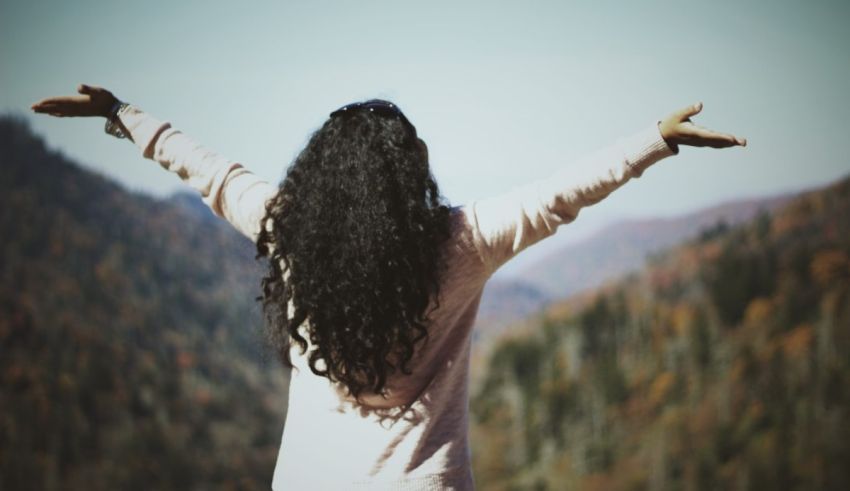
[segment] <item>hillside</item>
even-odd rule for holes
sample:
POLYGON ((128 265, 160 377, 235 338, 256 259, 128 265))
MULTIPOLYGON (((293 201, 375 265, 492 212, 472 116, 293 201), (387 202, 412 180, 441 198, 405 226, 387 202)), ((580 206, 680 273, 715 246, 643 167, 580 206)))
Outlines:
POLYGON ((850 489, 850 388, 850 189, 850 177, 827 188, 801 195, 780 208, 738 226, 713 228, 687 243, 654 256, 645 269, 599 291, 550 306, 546 313, 499 341, 481 366, 473 392, 473 455, 477 485, 487 490, 536 489, 630 490, 635 489, 850 489))
POLYGON ((731 201, 671 218, 650 218, 626 220, 609 225, 585 239, 562 247, 536 260, 508 278, 495 277, 485 286, 475 327, 477 339, 484 340, 500 333, 514 323, 539 313, 549 304, 598 287, 606 282, 618 279, 633 271, 640 269, 651 255, 686 240, 692 239, 704 231, 737 225, 752 219, 763 211, 769 212, 787 203, 793 195, 784 194, 768 197, 731 201))
POLYGON ((653 218, 626 220, 606 227, 587 239, 554 252, 527 267, 518 274, 519 279, 530 281, 554 299, 566 298, 582 290, 597 287, 605 282, 642 267, 649 255, 695 237, 704 230, 720 227, 733 226, 751 220, 763 211, 769 212, 787 203, 793 195, 785 194, 755 199, 735 200, 671 218, 653 218))
POLYGON ((129 192, 110 181, 83 169, 47 147, 20 119, 0 118, 0 301, 0 406, 4 417, 0 426, 0 489, 265 489, 269 487, 285 415, 287 379, 272 355, 263 350, 260 308, 256 302, 263 265, 254 260, 253 246, 203 206, 196 197, 178 196, 164 201, 129 192))

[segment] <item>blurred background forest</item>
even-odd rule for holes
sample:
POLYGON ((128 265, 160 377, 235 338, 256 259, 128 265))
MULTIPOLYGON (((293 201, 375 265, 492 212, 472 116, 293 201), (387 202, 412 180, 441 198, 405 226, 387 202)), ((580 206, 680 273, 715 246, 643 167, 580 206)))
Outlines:
MULTIPOLYGON (((479 490, 607 489, 850 489, 850 284, 850 176, 821 189, 727 205, 672 221, 619 224, 617 233, 576 246, 559 268, 530 268, 521 282, 489 285, 476 329, 471 402, 474 470, 479 490), (607 265, 590 271, 571 269, 569 263, 607 265), (592 242, 612 243, 605 251, 592 242)), ((164 200, 132 192, 49 149, 21 118, 0 117, 0 427, 0 489, 268 489, 286 412, 287 376, 264 345, 257 294, 264 265, 254 260, 252 246, 191 195, 177 194, 164 200)))
POLYGON ((603 287, 554 304, 494 343, 483 360, 472 406, 474 417, 473 441, 480 451, 473 454, 477 481, 487 490, 534 489, 672 489, 695 490, 732 489, 850 490, 850 306, 850 177, 822 189, 802 194, 772 213, 761 212, 752 221, 733 227, 721 222, 678 246, 652 256, 644 269, 603 287))
POLYGON ((166 201, 135 194, 45 148, 43 141, 33 136, 21 119, 0 118, 0 234, 3 238, 0 285, 0 489, 268 489, 285 417, 287 378, 271 354, 263 349, 260 309, 253 300, 260 292, 261 265, 254 260, 252 245, 217 218, 194 196, 179 194, 166 201))

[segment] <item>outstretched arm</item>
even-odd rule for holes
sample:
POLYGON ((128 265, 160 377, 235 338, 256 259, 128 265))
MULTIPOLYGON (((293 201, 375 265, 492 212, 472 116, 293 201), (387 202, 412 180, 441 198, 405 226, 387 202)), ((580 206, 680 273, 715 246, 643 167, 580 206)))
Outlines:
POLYGON ((276 194, 277 188, 251 172, 240 163, 232 161, 201 145, 166 122, 160 121, 133 105, 123 106, 114 116, 109 112, 121 102, 111 92, 99 87, 81 85, 78 89, 80 96, 57 97, 46 99, 31 106, 34 111, 60 117, 77 116, 94 116, 113 117, 123 133, 139 147, 144 157, 158 162, 166 169, 176 174, 187 184, 199 192, 204 202, 219 216, 225 219, 244 235, 253 241, 257 239, 261 219, 265 213, 265 203, 276 194))
POLYGON ((616 140, 614 144, 589 154, 545 179, 533 182, 497 196, 470 202, 465 208, 477 247, 491 274, 524 249, 555 233, 560 225, 573 221, 584 207, 597 203, 631 179, 640 177, 647 168, 661 159, 678 154, 680 145, 722 147, 746 144, 746 140, 731 135, 716 132, 694 125, 689 118, 701 110, 703 105, 697 104, 672 113, 665 119, 648 124, 633 135, 616 140))

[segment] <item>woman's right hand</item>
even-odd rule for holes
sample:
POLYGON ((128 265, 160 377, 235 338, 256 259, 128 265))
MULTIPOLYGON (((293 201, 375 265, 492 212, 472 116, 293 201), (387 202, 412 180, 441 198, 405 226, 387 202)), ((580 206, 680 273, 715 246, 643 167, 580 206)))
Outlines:
POLYGON ((116 102, 120 102, 111 92, 101 87, 82 84, 78 86, 79 96, 61 96, 44 99, 32 105, 31 109, 37 113, 43 113, 58 117, 88 117, 97 116, 108 117, 110 110, 116 102))
POLYGON ((717 132, 695 125, 689 118, 700 112, 702 108, 702 102, 689 106, 673 113, 659 123, 659 127, 662 136, 675 153, 679 152, 678 145, 702 147, 724 148, 738 145, 746 146, 747 142, 745 138, 737 137, 731 134, 717 132))

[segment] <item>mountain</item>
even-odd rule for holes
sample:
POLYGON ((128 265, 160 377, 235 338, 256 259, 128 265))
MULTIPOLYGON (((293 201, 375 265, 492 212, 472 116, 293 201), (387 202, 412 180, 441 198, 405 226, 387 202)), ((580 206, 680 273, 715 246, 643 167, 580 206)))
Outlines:
POLYGON ((471 405, 472 452, 477 485, 488 490, 531 489, 631 490, 640 489, 850 489, 850 391, 850 202, 850 175, 828 187, 800 195, 774 210, 735 226, 722 226, 654 255, 643 269, 605 286, 556 303, 495 341, 488 352, 475 358, 471 405))
POLYGON ((473 330, 473 342, 477 344, 480 340, 489 339, 500 334, 511 325, 540 311, 551 301, 551 297, 531 283, 522 281, 492 278, 485 286, 473 330))
POLYGON ((758 199, 736 200, 673 218, 654 218, 624 221, 610 225, 586 240, 570 245, 543 258, 521 271, 518 277, 528 283, 533 278, 534 284, 552 298, 563 299, 581 290, 598 287, 608 280, 614 279, 642 266, 649 255, 702 233, 710 233, 750 220, 762 212, 768 212, 787 203, 795 195, 784 194, 758 199))
POLYGON ((719 233, 729 227, 749 220, 763 212, 769 212, 787 203, 795 195, 784 194, 775 196, 731 201, 673 218, 652 218, 625 220, 606 227, 584 240, 566 246, 525 267, 510 278, 494 278, 485 287, 475 328, 477 340, 500 334, 510 325, 542 311, 549 303, 567 298, 583 290, 593 290, 606 282, 615 280, 643 266, 650 256, 684 240, 703 234, 719 233))
POLYGON ((256 300, 264 265, 256 261, 252 244, 215 216, 195 197, 177 196, 165 201, 127 191, 108 179, 79 167, 32 134, 24 119, 0 117, 0 342, 0 405, 4 417, 0 429, 0 489, 269 489, 285 414, 288 377, 263 344, 261 310, 256 300))

